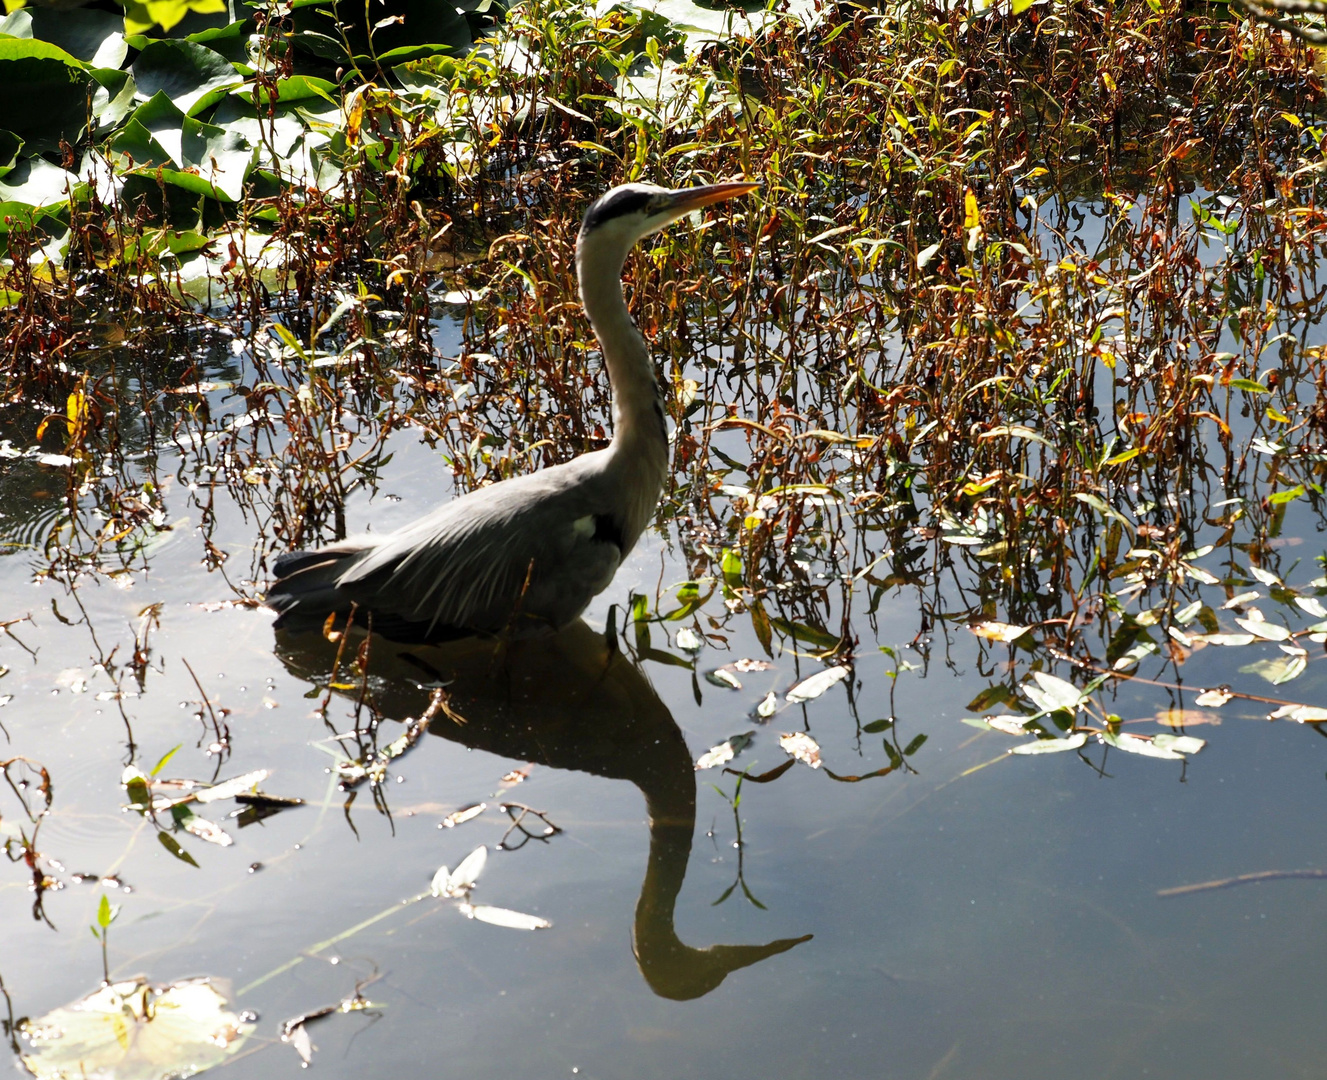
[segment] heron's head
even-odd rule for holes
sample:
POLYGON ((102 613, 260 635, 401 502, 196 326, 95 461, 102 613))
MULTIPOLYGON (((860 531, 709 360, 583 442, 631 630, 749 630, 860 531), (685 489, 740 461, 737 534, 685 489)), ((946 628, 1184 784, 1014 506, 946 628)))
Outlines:
POLYGON ((695 210, 758 189, 759 183, 738 181, 675 190, 644 183, 625 184, 611 189, 592 204, 584 215, 577 246, 592 245, 625 253, 638 241, 695 210))

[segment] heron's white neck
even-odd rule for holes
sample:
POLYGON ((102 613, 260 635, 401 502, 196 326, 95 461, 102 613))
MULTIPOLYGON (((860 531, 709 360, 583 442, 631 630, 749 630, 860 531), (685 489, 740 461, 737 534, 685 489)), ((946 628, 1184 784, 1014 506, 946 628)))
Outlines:
MULTIPOLYGON (((612 388, 614 433, 610 451, 615 458, 636 461, 660 487, 668 467, 667 439, 660 391, 644 338, 630 317, 623 294, 621 280, 626 253, 613 238, 600 238, 592 233, 577 244, 577 268, 582 305, 600 343, 612 388)), ((651 496, 651 512, 659 494, 657 488, 651 496)))

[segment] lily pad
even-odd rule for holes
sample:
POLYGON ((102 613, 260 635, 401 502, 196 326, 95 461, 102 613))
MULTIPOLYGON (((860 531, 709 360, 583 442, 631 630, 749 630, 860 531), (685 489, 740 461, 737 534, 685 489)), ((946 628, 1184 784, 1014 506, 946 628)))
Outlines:
POLYGON ((228 1009, 229 989, 225 981, 203 977, 154 988, 141 978, 108 984, 90 995, 22 1026, 22 1034, 30 1048, 21 1060, 38 1080, 66 1080, 73 1077, 100 1077, 118 1080, 169 1080, 191 1076, 222 1063, 241 1047, 254 1026, 228 1009))

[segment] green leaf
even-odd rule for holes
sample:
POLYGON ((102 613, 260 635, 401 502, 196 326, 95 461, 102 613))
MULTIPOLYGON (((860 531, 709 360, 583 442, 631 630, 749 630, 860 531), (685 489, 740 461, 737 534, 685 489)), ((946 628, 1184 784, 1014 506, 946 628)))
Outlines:
POLYGON ((1189 736, 1182 736, 1165 733, 1159 733, 1153 737, 1153 745, 1182 754, 1190 754, 1199 752, 1206 744, 1206 740, 1189 736))
POLYGON ((157 763, 151 771, 149 775, 155 778, 181 748, 183 744, 178 744, 166 753, 157 763))
POLYGON ((1148 739, 1126 734, 1118 734, 1107 732, 1100 736, 1103 742, 1113 747, 1132 754, 1166 760, 1184 760, 1184 755, 1148 739))
POLYGON ((891 727, 894 723, 894 719, 880 719, 867 724, 862 728, 863 732, 872 734, 884 731, 891 727))
POLYGON ((172 835, 166 832, 158 832, 157 836, 162 846, 178 859, 198 869, 198 864, 190 854, 179 843, 172 835))
POLYGON ((86 125, 88 92, 93 81, 82 63, 57 46, 41 41, 10 38, 0 40, 0 123, 25 141, 27 153, 59 153, 61 140, 74 144, 81 138, 86 125))
POLYGON ((187 115, 195 114, 220 99, 228 89, 240 85, 244 80, 231 63, 221 54, 198 43, 185 40, 161 40, 148 43, 136 59, 131 69, 141 95, 150 98, 160 93, 165 94, 175 106, 187 115))
POLYGON ((159 24, 163 30, 170 30, 192 12, 202 14, 215 14, 227 11, 226 0, 121 0, 125 10, 125 29, 128 34, 143 34, 159 24))
POLYGON ((1087 732, 1076 732, 1063 739, 1049 738, 1038 739, 1028 743, 1023 743, 1009 749, 1009 753, 1024 755, 1056 753, 1079 749, 1085 745, 1088 739, 1087 732))
POLYGON ((112 905, 107 895, 103 893, 100 900, 97 915, 98 926, 103 930, 108 929, 117 916, 120 910, 119 905, 112 905))
POLYGON ((1229 386, 1249 393, 1264 394, 1271 394, 1270 389, 1256 381, 1245 378, 1234 378, 1229 381, 1229 386))
POLYGON ((122 20, 109 12, 83 7, 68 9, 45 7, 31 7, 15 11, 0 23, 0 35, 32 39, 54 45, 76 59, 97 67, 118 68, 124 61, 127 51, 122 20))

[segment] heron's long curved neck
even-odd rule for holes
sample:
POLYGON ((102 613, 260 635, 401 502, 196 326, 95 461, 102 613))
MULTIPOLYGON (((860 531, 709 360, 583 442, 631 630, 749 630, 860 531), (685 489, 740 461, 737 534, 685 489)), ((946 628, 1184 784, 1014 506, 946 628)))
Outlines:
POLYGON ((626 253, 590 238, 577 245, 577 266, 581 299, 588 318, 599 340, 613 390, 614 450, 645 458, 662 475, 667 466, 667 443, 660 392, 644 339, 628 312, 620 282, 626 253))

